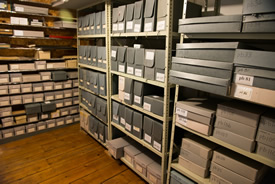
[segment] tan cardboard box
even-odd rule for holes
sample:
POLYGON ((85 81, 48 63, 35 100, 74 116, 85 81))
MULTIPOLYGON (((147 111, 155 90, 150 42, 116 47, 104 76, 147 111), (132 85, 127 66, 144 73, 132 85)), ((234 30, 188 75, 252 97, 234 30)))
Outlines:
POLYGON ((273 109, 269 109, 271 110, 268 110, 265 114, 261 116, 259 127, 259 129, 274 133, 275 133, 275 110, 273 109))
POLYGON ((9 116, 12 114, 12 108, 10 107, 3 107, 5 108, 0 108, 0 117, 9 116))
POLYGON ((32 83, 28 83, 30 84, 22 84, 20 85, 21 89, 21 92, 24 93, 28 93, 32 92, 32 83))
POLYGON ((193 121, 182 116, 177 114, 176 117, 176 123, 180 124, 181 125, 186 127, 203 134, 208 136, 211 135, 213 126, 209 126, 205 124, 204 124, 194 121, 193 121))
POLYGON ((35 69, 35 64, 33 63, 25 63, 23 64, 19 64, 20 71, 21 70, 35 70, 36 68, 35 69))
POLYGON ((4 86, 0 86, 0 95, 4 95, 9 94, 8 90, 8 86, 6 85, 2 85, 4 86))
POLYGON ((257 131, 256 127, 252 127, 238 122, 237 121, 229 120, 229 119, 217 116, 216 119, 215 123, 215 127, 218 128, 230 131, 231 132, 240 135, 249 139, 254 139, 257 131))
POLYGON ((210 162, 212 161, 203 158, 197 155, 192 152, 191 152, 188 150, 181 148, 180 155, 184 158, 200 166, 201 167, 205 168, 209 168, 210 166, 210 162))
POLYGON ((27 95, 22 95, 23 104, 32 103, 33 103, 33 94, 25 94, 27 95))
POLYGON ((219 176, 215 175, 217 174, 211 173, 210 178, 210 183, 213 184, 232 184, 232 183, 219 176))
POLYGON ((54 82, 44 82, 43 85, 44 91, 50 91, 54 89, 54 82))
POLYGON ((69 99, 64 99, 64 106, 71 106, 72 104, 72 98, 67 98, 69 99))
POLYGON ((69 115, 69 113, 70 109, 68 108, 62 108, 61 110, 60 108, 60 112, 61 116, 65 116, 69 115))
POLYGON ((3 118, 1 119, 2 123, 2 126, 5 127, 12 126, 14 124, 14 120, 13 117, 6 117, 8 118, 3 118))
POLYGON ((228 181, 232 183, 241 184, 253 184, 256 182, 251 180, 250 180, 234 172, 219 165, 212 161, 210 169, 211 173, 215 174, 228 181))
POLYGON ((48 93, 44 93, 45 101, 55 100, 53 99, 55 99, 55 95, 54 92, 46 92, 48 93))
POLYGON ((73 80, 73 87, 78 87, 79 85, 78 79, 74 79, 76 80, 73 80))
POLYGON ((242 176, 254 181, 258 180, 266 169, 266 167, 262 164, 246 157, 234 152, 229 150, 225 148, 220 148, 216 150, 215 149, 213 156, 212 162, 214 162, 242 176))
POLYGON ((60 126, 65 124, 65 119, 63 118, 59 118, 57 119, 56 120, 56 126, 60 126))
POLYGON ((54 82, 54 89, 56 90, 63 89, 63 82, 54 82))
POLYGON ((72 88, 72 80, 66 80, 68 81, 64 81, 64 88, 72 88))
POLYGON ((36 93, 38 94, 33 94, 34 103, 35 102, 43 102, 44 100, 44 93, 36 93))
POLYGON ((184 158, 180 155, 179 158, 179 164, 183 167, 194 173, 199 176, 203 178, 206 178, 209 174, 209 169, 204 168, 199 166, 192 162, 184 158))
POLYGON ((17 94, 21 92, 21 88, 20 84, 16 85, 9 85, 9 94, 17 94))
POLYGON ((37 50, 35 53, 35 57, 34 55, 35 59, 51 59, 51 52, 49 51, 45 51, 37 50))
POLYGON ((41 77, 40 74, 26 74, 24 75, 23 76, 23 82, 34 82, 41 81, 41 77))
POLYGON ((275 133, 268 132, 260 129, 258 129, 256 140, 256 141, 271 147, 275 148, 275 133))
POLYGON ((214 131, 213 137, 214 137, 220 140, 237 147, 249 152, 253 152, 255 149, 255 141, 244 137, 230 132, 226 130, 218 129, 220 128, 215 128, 214 131))
POLYGON ((58 108, 64 107, 64 100, 63 99, 61 100, 57 100, 55 101, 56 105, 57 109, 58 108))
POLYGON ((35 68, 38 70, 46 70, 46 61, 35 61, 35 68))
POLYGON ((20 66, 19 65, 21 64, 9 64, 9 69, 12 71, 16 70, 20 70, 20 66))
POLYGON ((5 97, 0 97, 0 106, 6 106, 10 105, 10 96, 3 96, 5 97))
POLYGON ((73 96, 79 96, 79 91, 76 87, 76 89, 73 89, 73 96))
POLYGON ((64 98, 64 94, 63 91, 56 91, 54 92, 55 96, 55 99, 60 99, 64 98))
POLYGON ((218 146, 217 145, 213 143, 201 138, 197 136, 194 135, 186 138, 184 138, 182 139, 182 143, 181 148, 188 150, 193 153, 200 156, 201 157, 207 160, 212 158, 213 150, 214 149, 218 146))
POLYGON ((15 96, 11 96, 10 98, 12 106, 13 105, 23 104, 22 103, 22 96, 21 95, 17 95, 15 96))
POLYGON ((257 143, 257 146, 256 153, 273 161, 275 160, 275 148, 271 147, 261 143, 257 143))
POLYGON ((22 124, 27 122, 27 116, 25 115, 21 115, 23 116, 19 116, 15 117, 16 124, 22 124))
POLYGON ((33 92, 38 92, 43 91, 43 83, 33 83, 32 87, 33 85, 33 92))
POLYGON ((65 61, 66 63, 66 68, 77 68, 77 60, 67 60, 65 61))
POLYGON ((1 84, 5 83, 9 83, 10 82, 10 78, 9 74, 0 74, 0 82, 1 84))
POLYGON ((1 64, 0 67, 0 71, 8 71, 8 65, 6 64, 1 64))
POLYGON ((234 97, 242 99, 251 101, 252 102, 268 105, 274 107, 275 107, 275 97, 274 99, 275 94, 275 90, 271 90, 249 86, 242 85, 238 84, 232 84, 231 96, 234 97))
POLYGON ((60 110, 55 110, 57 111, 51 112, 51 118, 56 118, 60 117, 60 110))
POLYGON ((10 75, 10 81, 14 83, 21 83, 22 81, 22 73, 13 73, 11 74, 10 75))
POLYGON ((50 117, 48 113, 42 113, 40 117, 41 120, 49 119, 50 117))
POLYGON ((33 122, 38 121, 38 115, 36 114, 30 114, 32 115, 27 115, 27 118, 28 122, 33 122))
POLYGON ((67 98, 72 97, 72 90, 64 90, 64 97, 67 98))
POLYGON ((51 80, 51 72, 40 72, 41 78, 41 80, 45 81, 46 80, 51 80))
POLYGON ((62 68, 66 68, 66 66, 65 62, 50 62, 52 63, 47 63, 47 69, 55 69, 62 68))

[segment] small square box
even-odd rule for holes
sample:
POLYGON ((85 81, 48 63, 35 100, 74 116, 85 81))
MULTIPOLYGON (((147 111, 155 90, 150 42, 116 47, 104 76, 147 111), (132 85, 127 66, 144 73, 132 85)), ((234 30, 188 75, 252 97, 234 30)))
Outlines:
POLYGON ((30 122, 34 122, 38 121, 38 114, 29 114, 31 115, 27 115, 27 121, 30 122))
POLYGON ((36 131, 36 124, 28 124, 30 125, 26 125, 26 131, 27 133, 31 133, 36 131))
POLYGON ((70 109, 71 108, 64 108, 60 109, 60 112, 61 116, 65 116, 69 115, 70 109))
POLYGON ((54 82, 44 82, 43 85, 44 91, 50 91, 54 89, 54 82))
POLYGON ((9 94, 16 94, 21 93, 21 86, 19 85, 9 85, 9 94))
POLYGON ((10 81, 13 83, 21 83, 22 81, 22 73, 12 73, 14 74, 10 74, 10 81))
POLYGON ((25 126, 18 126, 20 127, 15 127, 14 130, 15 136, 21 135, 25 134, 25 126))
POLYGON ((137 146, 130 145, 125 147, 124 148, 124 157, 128 162, 132 164, 133 167, 134 165, 134 157, 139 154, 143 152, 142 148, 137 146))
POLYGON ((72 88, 72 80, 66 80, 68 81, 64 81, 64 88, 72 88))
POLYGON ((69 99, 64 99, 64 106, 72 106, 72 98, 67 98, 69 99))
POLYGON ((57 111, 51 112, 51 118, 56 118, 60 117, 60 110, 55 110, 57 111))
POLYGON ((64 90, 64 98, 67 98, 72 97, 72 90, 64 90))
POLYGON ((21 95, 17 95, 15 96, 11 96, 10 101, 11 99, 11 104, 14 105, 22 104, 22 96, 21 95))
POLYGON ((21 92, 24 93, 28 93, 32 92, 32 83, 28 83, 30 84, 22 84, 20 85, 21 89, 21 92))
POLYGON ((40 72, 41 79, 42 81, 51 80, 51 72, 40 72))
POLYGON ((27 123, 27 116, 25 115, 21 115, 23 116, 16 116, 15 119, 16 124, 22 124, 27 123))
POLYGON ((69 79, 74 79, 78 78, 78 72, 67 72, 67 75, 69 79))
POLYGON ((33 86, 33 92, 39 92, 43 91, 43 83, 34 83, 33 86))
POLYGON ((37 125, 37 131, 46 129, 46 122, 42 121, 43 122, 38 122, 37 125))
POLYGON ((54 82, 54 90, 58 90, 63 89, 63 82, 54 82))
POLYGON ((63 99, 61 100, 57 100, 55 101, 56 105, 56 108, 59 108, 64 107, 64 100, 63 99))
POLYGON ((77 115, 73 115, 73 121, 76 122, 80 122, 80 115, 78 113, 77 115))
POLYGON ((33 103, 33 94, 25 94, 27 95, 22 95, 23 104, 33 103))
POLYGON ((73 100, 73 105, 78 105, 79 103, 79 98, 78 97, 74 97, 73 100))
POLYGON ((4 118, 0 119, 2 120, 2 126, 5 127, 12 126, 14 124, 14 120, 13 117, 6 117, 8 118, 4 118))
MULTIPOLYGON (((0 86, 0 95, 4 95, 9 94, 8 86, 6 85, 4 86, 0 86)), ((0 79, 1 79, 1 78, 0 77, 0 79)))
POLYGON ((64 97, 64 92, 62 91, 56 91, 55 93, 54 91, 55 99, 63 99, 64 97))
POLYGON ((107 142, 108 150, 111 155, 116 159, 119 159, 124 156, 124 147, 129 146, 130 144, 128 140, 124 138, 119 138, 115 139, 112 140, 108 141, 107 142))
POLYGON ((13 128, 9 128, 9 129, 2 130, 2 134, 3 138, 9 138, 14 136, 14 129, 13 128))
POLYGON ((76 87, 76 89, 73 89, 73 96, 79 96, 79 91, 76 87))
POLYGON ((50 118, 50 114, 48 113, 41 113, 40 116, 41 121, 42 120, 49 119, 50 118))
POLYGON ((46 61, 35 61, 35 66, 37 70, 46 70, 46 61))
POLYGON ((46 92, 45 94, 44 92, 45 100, 46 101, 54 100, 55 99, 55 95, 54 92, 46 92))
POLYGON ((73 87, 78 87, 79 85, 78 79, 74 79, 76 80, 73 80, 73 87))
POLYGON ((0 97, 0 106, 6 106, 10 105, 10 96, 3 96, 5 97, 0 97))
POLYGON ((60 126, 65 124, 65 119, 63 118, 59 118, 57 119, 56 120, 56 126, 60 126))
POLYGON ((41 77, 40 74, 24 74, 23 77, 23 82, 37 82, 41 81, 41 77))
POLYGON ((12 113, 12 108, 10 107, 3 107, 5 108, 0 108, 0 117, 10 116, 12 113))
POLYGON ((44 100, 44 93, 38 93, 33 95, 34 101, 35 102, 43 102, 44 100))
POLYGON ((0 84, 7 83, 11 82, 10 81, 10 77, 9 74, 0 74, 0 84))
POLYGON ((65 124, 70 124, 74 122, 73 120, 73 116, 66 116, 65 119, 65 124))
POLYGON ((73 114, 75 114, 79 112, 79 107, 77 106, 72 106, 74 107, 70 107, 70 112, 71 116, 73 114))
POLYGON ((48 120, 46 121, 47 127, 48 128, 52 128, 56 126, 56 121, 54 120, 48 120))
POLYGON ((56 110, 56 103, 53 101, 49 102, 51 101, 47 101, 43 103, 41 103, 41 109, 43 113, 46 113, 51 112, 56 110))

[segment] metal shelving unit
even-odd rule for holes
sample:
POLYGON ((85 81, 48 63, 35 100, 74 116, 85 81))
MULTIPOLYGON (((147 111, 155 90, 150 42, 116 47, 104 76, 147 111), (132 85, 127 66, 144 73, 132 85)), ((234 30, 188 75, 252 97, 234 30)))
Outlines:
POLYGON ((97 94, 90 90, 82 86, 79 86, 79 89, 81 89, 90 93, 97 96, 107 100, 107 96, 102 96, 104 95, 97 94))
POLYGON ((85 105, 80 102, 79 105, 80 107, 84 109, 88 112, 99 120, 106 125, 107 125, 105 122, 96 115, 89 110, 85 105))

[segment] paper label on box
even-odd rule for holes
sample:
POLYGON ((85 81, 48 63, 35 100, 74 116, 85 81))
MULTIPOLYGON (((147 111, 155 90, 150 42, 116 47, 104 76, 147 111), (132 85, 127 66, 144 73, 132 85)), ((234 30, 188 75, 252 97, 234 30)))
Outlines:
POLYGON ((53 64, 47 64, 47 68, 53 68, 53 64))
POLYGON ((125 29, 129 30, 133 29, 133 21, 128 21, 126 26, 127 28, 125 29))
POLYGON ((118 51, 112 50, 112 54, 111 52, 112 57, 116 57, 116 52, 118 51))
POLYGON ((35 130, 35 128, 32 128, 28 129, 28 132, 34 132, 35 130))
POLYGON ((38 126, 38 130, 42 130, 46 128, 46 126, 44 125, 40 126, 38 126))
POLYGON ((113 24, 113 31, 117 31, 118 29, 118 25, 117 24, 113 24))
POLYGON ((139 24, 135 24, 134 27, 134 32, 140 32, 141 25, 139 24))
POLYGON ((140 104, 141 104, 141 97, 135 95, 134 98, 134 102, 140 104))
POLYGON ((19 21, 20 25, 28 25, 28 19, 26 18, 20 18, 19 21))
POLYGON ((124 93, 124 100, 130 100, 130 94, 128 93, 124 93))
POLYGON ((59 121, 61 122, 57 122, 57 126, 59 126, 64 125, 64 121, 59 121))
POLYGON ((165 74, 161 73, 156 73, 156 80, 159 81, 164 82, 165 76, 165 74))
POLYGON ((13 99, 12 104, 21 104, 21 100, 14 100, 13 99))
POLYGON ((133 126, 133 130, 137 131, 135 132, 140 132, 140 128, 135 126, 133 126))
POLYGON ((24 134, 24 130, 20 130, 16 132, 17 135, 21 135, 24 134))
POLYGON ((118 29, 119 31, 123 31, 124 29, 124 23, 119 23, 118 25, 118 29))
POLYGON ((147 135, 149 134, 144 133, 144 138, 147 142, 151 143, 151 136, 147 135))
POLYGON ((157 31, 165 30, 165 21, 164 20, 162 21, 157 22, 157 31))
POLYGON ((154 176, 150 174, 149 175, 149 180, 153 182, 153 183, 157 183, 157 178, 154 176))
POLYGON ((43 119, 47 119, 48 118, 48 114, 42 114, 41 117, 43 119))
POLYGON ((178 114, 182 116, 187 117, 188 111, 185 110, 177 107, 176 110, 176 114, 178 114))
POLYGON ((137 164, 136 163, 136 168, 141 174, 143 170, 143 168, 137 164))
POLYGON ((161 151, 161 144, 157 143, 159 142, 153 141, 153 147, 159 151, 161 151))
POLYGON ((118 117, 119 118, 117 115, 113 115, 113 119, 117 121, 118 121, 118 117))
POLYGON ((254 78, 253 76, 249 76, 245 75, 236 74, 236 77, 234 82, 238 84, 240 84, 252 86, 253 84, 254 78))
POLYGON ((125 125, 125 119, 121 117, 120 119, 120 123, 123 125, 125 125))
POLYGON ((154 54, 156 53, 148 51, 146 53, 146 60, 154 60, 154 54))
POLYGON ((100 25, 99 26, 98 24, 97 29, 100 29, 100 25))
POLYGON ((0 90, 0 94, 7 94, 7 90, 0 90))
POLYGON ((37 117, 31 117, 33 118, 28 118, 29 122, 37 121, 37 117))
POLYGON ((185 126, 187 126, 187 118, 183 117, 179 115, 178 116, 178 121, 177 122, 182 125, 185 126))
POLYGON ((131 131, 132 128, 130 124, 126 123, 125 126, 126 130, 131 131))
POLYGON ((134 68, 132 67, 127 67, 127 73, 129 74, 133 74, 134 72, 134 68))
POLYGON ((125 153, 125 158, 128 162, 132 163, 132 159, 129 155, 125 153))
POLYGON ((148 111, 151 111, 151 104, 144 102, 143 108, 148 111))
POLYGON ((24 7, 15 7, 15 11, 22 12, 24 12, 24 7))
POLYGON ((33 100, 31 99, 25 99, 25 103, 32 103, 33 100))
POLYGON ((152 23, 150 22, 151 23, 146 23, 145 25, 144 32, 152 31, 152 23))
POLYGON ((241 99, 250 100, 252 96, 253 92, 253 89, 251 88, 237 85, 234 93, 234 97, 241 98, 241 99))
POLYGON ((3 134, 5 137, 6 138, 12 137, 13 135, 13 133, 9 132, 11 133, 3 134))
POLYGON ((125 70, 125 65, 119 65, 119 72, 123 72, 124 74, 125 70))
POLYGON ((17 36, 23 36, 23 34, 24 36, 23 31, 19 30, 14 30, 14 35, 17 36))
POLYGON ((48 123, 48 128, 51 128, 55 126, 55 124, 53 123, 49 124, 48 123))

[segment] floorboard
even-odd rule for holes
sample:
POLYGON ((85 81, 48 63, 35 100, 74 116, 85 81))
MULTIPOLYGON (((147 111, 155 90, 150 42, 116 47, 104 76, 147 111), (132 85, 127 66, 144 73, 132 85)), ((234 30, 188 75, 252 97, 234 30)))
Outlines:
POLYGON ((10 184, 11 183, 29 183, 27 184, 38 183, 48 184, 57 183, 97 183, 111 184, 118 183, 123 184, 129 183, 134 184, 141 184, 146 183, 142 179, 127 167, 109 156, 101 145, 88 135, 79 129, 79 124, 76 124, 47 132, 23 139, 0 145, 0 161, 1 165, 0 170, 0 183, 10 184))

